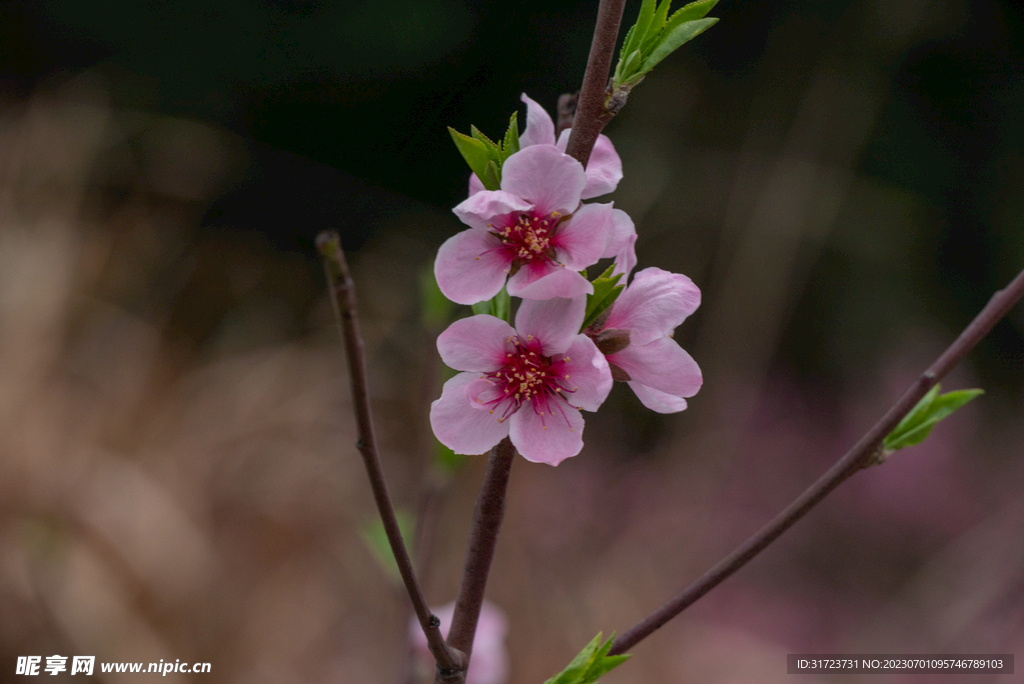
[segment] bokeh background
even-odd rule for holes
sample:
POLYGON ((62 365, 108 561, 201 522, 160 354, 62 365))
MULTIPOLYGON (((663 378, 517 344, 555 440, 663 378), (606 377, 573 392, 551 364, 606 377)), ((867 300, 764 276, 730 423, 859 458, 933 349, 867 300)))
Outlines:
MULTIPOLYGON (((438 244, 461 228, 449 209, 465 196, 467 172, 444 127, 500 132, 523 90, 550 109, 581 81, 597 2, 228 0, 163 3, 5 0, 0 6, 0 682, 14 681, 17 655, 95 655, 98 661, 206 661, 209 675, 168 675, 167 682, 409 682, 421 669, 409 655, 405 599, 362 539, 375 514, 356 451, 343 359, 312 240, 323 227, 340 230, 356 273, 385 465, 396 501, 421 517, 419 554, 429 600, 438 606, 454 598, 482 458, 445 471, 434 465, 425 411, 441 380, 431 323, 421 317, 419 284, 438 244)), ((705 386, 681 415, 653 416, 622 385, 587 426, 585 452, 555 469, 518 460, 488 596, 508 618, 509 684, 540 682, 559 670, 598 631, 624 630, 707 568, 798 494, 850 446, 1024 262, 1024 10, 1011 0, 819 0, 807 3, 733 0, 715 8, 721 23, 660 65, 606 130, 623 158, 626 176, 612 199, 638 223, 640 264, 686 273, 703 289, 703 306, 675 335, 705 370, 705 386)), ((1019 305, 946 381, 946 388, 981 386, 988 393, 935 430, 929 441, 858 475, 748 567, 642 645, 606 682, 786 682, 786 653, 1024 653, 1024 309, 1019 305)), ((154 675, 96 675, 97 682, 134 682, 154 675)), ((927 682, 927 677, 871 676, 871 682, 927 682)), ((947 674, 943 681, 993 681, 947 674)))

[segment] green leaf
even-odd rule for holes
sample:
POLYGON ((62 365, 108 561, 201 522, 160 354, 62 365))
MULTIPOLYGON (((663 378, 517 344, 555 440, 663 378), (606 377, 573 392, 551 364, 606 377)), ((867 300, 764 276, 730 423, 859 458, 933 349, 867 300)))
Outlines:
POLYGON ((510 298, 504 285, 497 295, 491 299, 483 302, 479 302, 471 306, 472 311, 476 314, 485 314, 494 316, 507 322, 510 322, 510 312, 511 302, 510 298))
POLYGON ((485 145, 490 153, 492 159, 496 158, 500 156, 500 147, 473 125, 471 125, 471 136, 485 145))
POLYGON ((517 121, 518 112, 513 112, 510 118, 509 125, 505 133, 502 145, 501 158, 502 164, 510 156, 519 151, 519 131, 517 121))
POLYGON ((623 274, 611 275, 614 268, 614 264, 607 269, 598 278, 593 281, 594 293, 587 296, 587 304, 585 316, 581 331, 590 326, 607 308, 613 304, 626 285, 617 285, 623 274))
POLYGON ((500 190, 501 177, 500 168, 494 159, 487 162, 484 171, 484 175, 479 177, 487 190, 500 190))
POLYGON ((649 72, 656 65, 674 51, 687 42, 704 32, 718 21, 717 17, 684 22, 677 24, 673 23, 676 15, 672 16, 657 43, 643 62, 639 75, 643 75, 649 72))
POLYGON ((928 437, 935 424, 944 419, 976 397, 984 393, 981 389, 958 390, 939 395, 940 385, 937 383, 918 403, 912 410, 883 441, 883 449, 886 455, 899 449, 921 443, 928 437))
POLYGON ((598 633, 562 672, 547 680, 544 684, 594 684, 598 678, 628 659, 629 655, 607 656, 614 640, 614 634, 606 641, 602 643, 602 633, 598 633))
MULTIPOLYGON (((619 65, 624 61, 627 54, 626 50, 630 45, 636 26, 632 25, 627 32, 620 50, 619 59, 619 65)), ((615 72, 618 73, 618 67, 615 72)))
POLYGON ((669 21, 675 21, 677 26, 679 23, 701 19, 717 4, 718 0, 697 0, 686 5, 675 12, 669 21))
POLYGON ((636 77, 643 63, 642 54, 639 50, 635 50, 621 63, 622 67, 622 71, 619 82, 624 83, 633 81, 636 77))
POLYGON ((458 132, 449 126, 449 132, 457 148, 471 169, 478 177, 488 190, 496 190, 500 188, 500 175, 492 174, 491 178, 487 177, 489 166, 494 164, 494 158, 490 149, 487 144, 477 139, 458 132))
POLYGON ((624 43, 623 54, 628 55, 639 49, 644 40, 647 36, 648 29, 654 19, 656 6, 656 0, 643 0, 638 16, 637 20, 627 36, 628 42, 624 43))
MULTIPOLYGON (((388 539, 383 523, 378 517, 365 525, 361 533, 362 538, 374 557, 392 580, 397 582, 401 580, 397 564, 388 539)), ((409 546, 404 540, 412 539, 415 527, 412 516, 401 510, 396 510, 395 515, 407 550, 409 546)))
POLYGON ((666 24, 668 12, 671 4, 671 0, 662 0, 655 13, 644 39, 639 48, 642 53, 646 54, 657 41, 659 36, 666 24))

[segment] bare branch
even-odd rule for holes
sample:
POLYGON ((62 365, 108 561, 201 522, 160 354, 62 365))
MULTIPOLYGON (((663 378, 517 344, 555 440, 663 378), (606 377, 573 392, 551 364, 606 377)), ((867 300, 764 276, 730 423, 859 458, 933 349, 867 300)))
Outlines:
POLYGON ((431 614, 415 575, 412 563, 400 532, 385 480, 377 449, 367 382, 364 344, 360 334, 355 302, 354 286, 338 235, 335 231, 324 231, 317 236, 316 244, 324 262, 326 275, 342 339, 346 349, 353 401, 355 406, 359 437, 356 445, 363 458, 374 496, 388 539, 417 618, 426 636, 430 650, 437 663, 439 671, 456 672, 463 670, 463 656, 446 644, 440 632, 438 618, 431 614))
POLYGON ((579 161, 586 167, 592 150, 601 131, 615 113, 606 111, 607 84, 624 8, 625 0, 600 0, 594 34, 580 93, 576 104, 574 121, 567 145, 566 153, 579 161))
POLYGON ((454 611, 452 626, 449 635, 449 644, 465 654, 467 668, 469 661, 489 571, 504 512, 505 497, 515 450, 507 436, 491 450, 474 514, 473 524, 462 582, 454 611))
POLYGON ((648 616, 616 638, 610 651, 611 656, 624 653, 672 619, 742 567, 773 542, 843 482, 860 469, 870 464, 876 451, 880 448, 883 440, 937 382, 966 356, 1012 308, 1024 294, 1024 271, 1020 272, 1007 287, 995 293, 985 307, 936 361, 915 382, 886 414, 828 471, 770 522, 686 588, 648 616))

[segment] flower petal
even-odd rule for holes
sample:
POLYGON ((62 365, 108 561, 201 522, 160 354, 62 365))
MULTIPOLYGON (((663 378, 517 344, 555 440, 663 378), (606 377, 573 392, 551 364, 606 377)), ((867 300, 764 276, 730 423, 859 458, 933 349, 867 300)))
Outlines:
POLYGON ((606 247, 608 236, 613 228, 614 212, 611 204, 587 204, 580 207, 571 217, 560 223, 552 240, 558 258, 567 268, 578 271, 594 264, 601 258, 606 247))
POLYGON ((579 411, 563 402, 559 402, 553 414, 549 411, 538 412, 529 404, 525 405, 511 417, 509 434, 513 444, 521 455, 529 461, 548 464, 554 466, 567 458, 577 455, 583 448, 582 436, 584 421, 579 411))
POLYGON ((539 144, 551 145, 555 144, 555 128, 553 120, 543 108, 536 102, 523 93, 520 100, 527 106, 526 126, 519 139, 520 149, 539 144))
POLYGON ((434 272, 439 288, 448 299, 460 304, 472 304, 491 299, 500 291, 506 279, 511 262, 502 249, 502 242, 496 237, 483 229, 469 229, 452 236, 439 248, 434 267, 434 272))
POLYGON ((613 274, 624 273, 626 278, 622 282, 628 281, 629 275, 636 263, 635 244, 637 236, 634 222, 626 213, 618 209, 613 209, 611 225, 602 258, 614 257, 616 261, 613 274))
POLYGON ((507 288, 510 295, 532 300, 543 300, 555 297, 575 297, 579 295, 593 293, 593 285, 584 277, 575 271, 555 264, 538 264, 534 263, 523 267, 509 279, 507 288))
POLYGON ((471 172, 469 179, 469 189, 468 196, 472 196, 486 189, 482 182, 475 173, 471 172))
POLYGON ((466 372, 457 375, 444 384, 441 397, 431 404, 430 415, 431 426, 435 435, 440 442, 458 454, 471 455, 484 453, 509 434, 509 421, 499 422, 496 415, 473 407, 467 393, 467 387, 480 377, 478 373, 466 372))
MULTIPOLYGON (((588 161, 586 168, 587 183, 581 195, 581 199, 591 199, 614 191, 623 177, 622 164, 621 160, 609 138, 604 135, 599 135, 588 161)), ((571 129, 567 129, 561 133, 555 146, 562 151, 566 151, 568 139, 571 129)))
POLYGON ((631 345, 640 346, 669 334, 700 306, 700 291, 687 276, 668 272, 651 266, 637 273, 633 280, 614 303, 605 327, 630 329, 631 345))
POLYGON ((577 335, 564 353, 564 358, 570 360, 561 362, 558 369, 563 373, 573 392, 565 395, 566 399, 572 406, 590 411, 597 411, 608 395, 613 383, 609 367, 604 355, 600 353, 591 339, 584 335, 577 335))
POLYGON ((623 274, 624 276, 623 281, 628 281, 630 274, 635 267, 638 261, 636 253, 635 246, 637 239, 637 234, 630 235, 624 248, 620 252, 615 255, 615 261, 612 275, 623 274))
MULTIPOLYGON (((550 145, 536 145, 522 149, 509 157, 502 166, 501 190, 520 198, 532 204, 537 215, 547 216, 553 212, 568 214, 576 210, 580 201, 580 195, 586 184, 586 175, 581 164, 576 160, 562 153, 550 145)), ((483 194, 479 193, 467 202, 483 194)))
POLYGON ((452 323, 437 339, 437 348, 444 363, 455 370, 464 371, 496 371, 504 366, 507 352, 512 349, 508 343, 509 338, 515 335, 515 330, 506 322, 493 316, 481 314, 458 320, 452 323))
POLYGON ((685 399, 653 389, 635 381, 629 381, 627 384, 631 387, 644 406, 656 412, 664 414, 679 412, 687 408, 687 403, 685 399))
POLYGON ((565 352, 577 337, 585 315, 586 297, 577 297, 572 299, 558 298, 543 300, 524 300, 520 306, 516 316, 515 327, 521 341, 535 339, 539 341, 541 354, 549 357, 565 352))
POLYGON ((494 191, 482 190, 463 201, 452 210, 462 222, 473 228, 487 230, 496 217, 516 212, 528 211, 533 208, 531 204, 525 201, 519 196, 502 190, 494 191))
POLYGON ((607 356, 608 362, 617 366, 628 373, 632 380, 653 389, 679 397, 690 397, 698 392, 703 382, 700 368, 688 353, 673 340, 666 336, 644 345, 631 345, 620 352, 607 356))

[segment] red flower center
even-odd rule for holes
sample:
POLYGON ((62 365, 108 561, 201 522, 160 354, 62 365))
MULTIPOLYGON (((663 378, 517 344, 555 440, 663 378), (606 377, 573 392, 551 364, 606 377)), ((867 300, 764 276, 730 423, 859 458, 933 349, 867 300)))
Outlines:
POLYGON ((566 396, 576 390, 568 382, 569 376, 564 367, 569 357, 552 359, 539 353, 540 343, 530 335, 524 342, 514 335, 510 340, 514 350, 507 352, 505 366, 499 370, 486 373, 496 388, 496 396, 487 403, 492 413, 498 408, 502 409, 499 421, 503 421, 525 404, 531 405, 536 413, 542 416, 558 411, 564 416, 559 399, 568 403, 566 396))
POLYGON ((510 225, 495 230, 493 234, 498 237, 510 259, 519 264, 528 263, 537 260, 547 261, 553 259, 554 253, 551 241, 561 215, 557 212, 552 212, 550 216, 542 217, 526 213, 509 216, 510 225))

